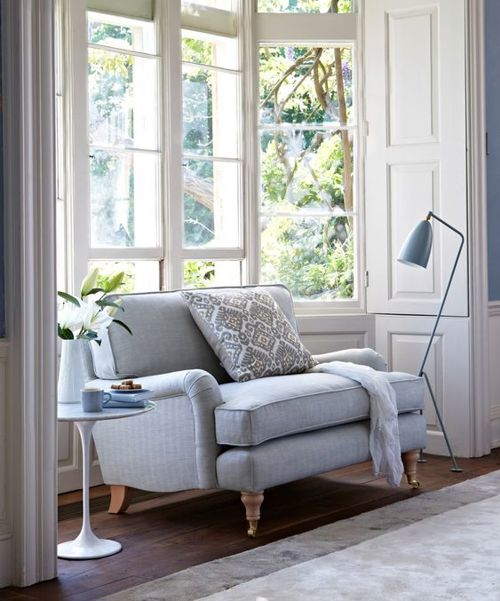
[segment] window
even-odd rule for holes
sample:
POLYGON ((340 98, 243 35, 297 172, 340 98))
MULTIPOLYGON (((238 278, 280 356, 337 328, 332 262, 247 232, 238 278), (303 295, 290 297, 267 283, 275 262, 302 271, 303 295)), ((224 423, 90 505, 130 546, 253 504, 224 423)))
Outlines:
MULTIPOLYGON (((190 28, 182 30, 182 64, 183 130, 182 134, 183 152, 183 237, 182 242, 183 272, 183 287, 242 284, 241 261, 244 257, 242 222, 243 213, 241 187, 242 169, 240 130, 241 113, 240 102, 241 72, 239 66, 238 41, 233 23, 228 21, 229 29, 222 35, 200 30, 202 23, 191 22, 190 28)), ((214 27, 221 28, 225 21, 217 21, 217 11, 227 17, 231 2, 214 0, 210 2, 183 2, 183 12, 190 19, 200 11, 200 4, 217 9, 210 13, 214 19, 214 27)))
POLYGON ((296 300, 324 307, 352 306, 358 302, 358 204, 356 191, 357 113, 354 87, 356 22, 350 0, 256 0, 252 3, 241 0, 142 0, 59 0, 63 74, 58 81, 58 120, 62 133, 60 143, 60 183, 58 194, 60 250, 60 272, 66 271, 76 286, 88 269, 98 266, 103 274, 125 270, 127 291, 281 282, 290 288, 296 300), (72 31, 82 32, 65 41, 64 28, 70 22, 72 31))
MULTIPOLYGON (((356 298, 355 236, 357 225, 354 194, 353 167, 356 115, 353 99, 353 45, 317 45, 313 42, 277 44, 266 41, 259 44, 259 114, 257 127, 260 159, 260 278, 262 282, 281 282, 288 286, 297 301, 327 301, 350 300, 356 298)), ((286 11, 318 11, 333 3, 313 2, 284 2, 260 0, 259 6, 265 10, 286 11)), ((282 28, 279 36, 288 37, 282 28)), ((341 8, 348 9, 348 3, 343 3, 341 8)))
POLYGON ((159 58, 157 54, 157 36, 154 22, 88 11, 87 16, 88 30, 88 118, 90 197, 90 263, 103 267, 104 272, 122 270, 126 271, 128 287, 135 290, 159 289, 160 283, 160 262, 163 257, 160 211, 160 145, 158 105, 159 58))

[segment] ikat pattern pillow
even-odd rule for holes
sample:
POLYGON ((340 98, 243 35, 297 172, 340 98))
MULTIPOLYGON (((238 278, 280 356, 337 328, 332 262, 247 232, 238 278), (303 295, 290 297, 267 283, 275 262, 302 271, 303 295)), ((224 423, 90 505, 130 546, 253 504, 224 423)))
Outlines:
POLYGON ((188 291, 182 292, 193 318, 208 342, 233 380, 240 382, 264 377, 300 373, 316 365, 315 361, 300 340, 298 334, 270 294, 266 291, 257 289, 225 292, 203 291, 188 291))

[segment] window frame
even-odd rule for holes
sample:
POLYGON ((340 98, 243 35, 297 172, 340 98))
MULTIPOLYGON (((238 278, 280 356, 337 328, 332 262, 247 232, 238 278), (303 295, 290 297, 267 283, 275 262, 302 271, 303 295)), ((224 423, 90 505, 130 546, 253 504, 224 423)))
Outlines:
MULTIPOLYGON (((171 142, 170 157, 180 158, 181 164, 167 175, 172 186, 169 197, 173 199, 178 198, 179 202, 171 201, 170 217, 166 226, 170 231, 170 257, 167 268, 170 289, 179 289, 184 287, 184 262, 191 260, 218 261, 238 261, 241 266, 241 284, 245 285, 248 281, 245 271, 246 256, 245 231, 246 196, 244 192, 245 154, 243 123, 243 84, 244 76, 242 46, 243 30, 241 24, 241 14, 245 0, 233 0, 233 20, 228 16, 224 21, 225 29, 216 27, 217 17, 228 11, 206 7, 202 10, 203 17, 182 14, 182 4, 166 0, 166 6, 160 3, 167 19, 163 24, 170 40, 169 57, 175 72, 179 70, 171 80, 169 105, 171 110, 164 113, 170 121, 171 142), (236 38, 238 53, 238 69, 230 69, 214 66, 207 66, 208 70, 232 72, 237 76, 238 119, 238 156, 234 158, 210 156, 208 160, 213 161, 218 160, 227 161, 238 165, 238 189, 239 245, 231 247, 210 246, 197 248, 184 246, 183 191, 183 181, 182 164, 188 155, 183 148, 183 133, 182 122, 176 115, 183 115, 182 94, 182 70, 185 63, 182 59, 182 41, 183 31, 189 31, 236 38)), ((207 157, 199 155, 200 161, 207 157)), ((192 155, 186 159, 191 160, 192 155)))
POLYGON ((359 38, 358 13, 257 13, 257 0, 253 0, 253 26, 245 29, 252 32, 245 46, 252 48, 247 54, 244 69, 248 75, 247 94, 254 98, 251 122, 252 142, 247 145, 247 156, 252 158, 254 167, 247 170, 247 179, 252 179, 250 198, 255 198, 253 214, 249 216, 247 227, 247 239, 256 241, 252 248, 248 247, 248 261, 251 265, 251 282, 258 283, 260 275, 260 192, 259 143, 258 139, 259 125, 259 60, 258 53, 260 45, 315 45, 328 47, 343 46, 351 47, 354 70, 353 85, 353 95, 356 99, 354 110, 354 126, 349 128, 353 133, 353 196, 356 227, 354 239, 355 263, 354 277, 356 296, 352 299, 342 299, 330 301, 294 301, 295 308, 297 315, 324 315, 366 312, 365 283, 361 276, 364 271, 364 216, 361 179, 363 150, 362 143, 364 128, 362 94, 362 77, 359 38), (332 31, 336 38, 332 40, 332 31))

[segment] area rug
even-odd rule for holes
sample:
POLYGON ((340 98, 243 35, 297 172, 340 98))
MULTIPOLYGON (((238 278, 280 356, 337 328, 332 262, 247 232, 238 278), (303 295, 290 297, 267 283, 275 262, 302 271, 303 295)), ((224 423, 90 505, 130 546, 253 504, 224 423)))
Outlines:
POLYGON ((500 470, 438 491, 428 493, 243 553, 204 564, 107 597, 107 601, 277 601, 356 601, 360 599, 410 601, 428 598, 433 600, 500 601, 500 470))

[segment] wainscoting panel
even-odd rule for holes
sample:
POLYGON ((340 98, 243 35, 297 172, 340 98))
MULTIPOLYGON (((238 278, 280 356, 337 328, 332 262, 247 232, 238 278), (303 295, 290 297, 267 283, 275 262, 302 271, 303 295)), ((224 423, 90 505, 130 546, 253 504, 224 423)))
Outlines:
POLYGON ((9 342, 3 338, 0 342, 0 588, 11 583, 12 575, 12 565, 11 561, 12 553, 12 533, 9 507, 8 488, 7 441, 8 431, 7 398, 7 369, 9 354, 9 342))
POLYGON ((303 343, 312 353, 317 354, 352 348, 374 347, 375 341, 375 317, 371 315, 339 315, 335 316, 298 316, 299 329, 303 343))
MULTIPOLYGON (((446 429, 456 454, 467 457, 471 455, 471 418, 469 368, 469 320, 464 318, 443 318, 440 322, 435 341, 426 365, 426 372, 431 382, 446 429)), ((387 357, 391 370, 418 373, 434 321, 433 317, 411 316, 388 316, 378 315, 376 323, 376 349, 387 357)), ((437 454, 447 454, 444 438, 439 428, 429 393, 427 392, 425 414, 428 425, 428 451, 437 454)))

